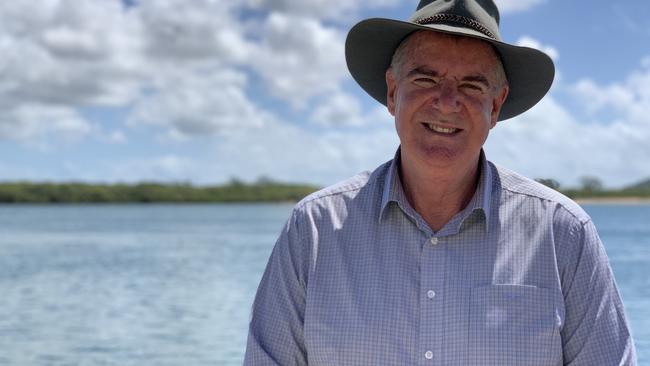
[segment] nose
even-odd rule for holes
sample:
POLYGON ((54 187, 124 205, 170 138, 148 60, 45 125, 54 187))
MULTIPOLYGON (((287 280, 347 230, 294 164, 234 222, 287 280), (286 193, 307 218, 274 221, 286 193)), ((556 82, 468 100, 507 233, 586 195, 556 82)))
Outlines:
POLYGON ((457 87, 454 83, 449 80, 444 80, 446 81, 441 82, 439 86, 437 91, 433 97, 432 102, 433 106, 439 110, 443 113, 447 114, 457 112, 460 110, 461 106, 460 96, 457 87))

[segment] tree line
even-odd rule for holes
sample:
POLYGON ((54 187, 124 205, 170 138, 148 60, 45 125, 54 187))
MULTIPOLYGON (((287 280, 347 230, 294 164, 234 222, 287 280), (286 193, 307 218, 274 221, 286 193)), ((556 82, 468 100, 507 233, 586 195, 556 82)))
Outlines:
MULTIPOLYGON (((234 179, 227 184, 216 186, 197 186, 187 183, 177 183, 167 184, 151 182, 132 184, 97 184, 72 182, 68 183, 1 182, 0 183, 0 203, 168 203, 267 202, 296 202, 320 188, 314 185, 278 183, 266 178, 260 178, 256 183, 247 183, 234 179)), ((544 178, 535 180, 574 199, 595 198, 623 198, 627 197, 650 198, 650 180, 617 190, 605 189, 603 184, 597 177, 584 177, 580 180, 581 186, 577 188, 563 188, 556 179, 544 178)))
POLYGON ((556 190, 561 192, 571 198, 577 199, 592 198, 650 198, 650 179, 619 189, 607 189, 599 178, 591 176, 585 176, 580 178, 580 187, 570 187, 566 188, 561 186, 557 180, 548 178, 542 178, 536 179, 536 181, 556 190))
POLYGON ((149 203, 158 202, 162 203, 223 202, 277 202, 290 201, 295 202, 318 189, 318 187, 304 184, 285 184, 264 180, 249 184, 234 180, 227 184, 219 186, 196 186, 185 183, 173 184, 151 183, 123 184, 56 183, 10 182, 0 183, 0 203, 149 203))

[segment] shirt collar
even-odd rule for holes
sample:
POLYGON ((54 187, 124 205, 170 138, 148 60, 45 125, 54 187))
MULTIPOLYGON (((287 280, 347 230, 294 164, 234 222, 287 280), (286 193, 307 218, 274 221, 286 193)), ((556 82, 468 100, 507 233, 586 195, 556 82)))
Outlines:
POLYGON ((379 216, 380 221, 386 208, 390 202, 394 202, 403 207, 408 202, 406 199, 399 175, 399 170, 401 151, 401 147, 398 147, 393 159, 390 164, 385 177, 379 216))
POLYGON ((463 220, 476 211, 482 211, 485 218, 485 228, 487 232, 490 226, 491 208, 491 201, 493 186, 493 173, 483 150, 481 150, 479 160, 480 172, 479 181, 477 185, 477 188, 473 197, 467 206, 462 212, 464 216, 463 220))
MULTIPOLYGON (((475 211, 482 211, 485 218, 485 227, 487 231, 490 226, 491 201, 493 182, 493 173, 483 150, 481 150, 479 159, 480 173, 479 181, 474 195, 468 205, 460 213, 463 221, 475 211)), ((393 159, 390 164, 385 176, 379 215, 380 222, 386 209, 390 202, 395 202, 404 211, 408 214, 407 209, 411 207, 406 198, 399 174, 399 168, 401 152, 400 148, 398 148, 393 159)))

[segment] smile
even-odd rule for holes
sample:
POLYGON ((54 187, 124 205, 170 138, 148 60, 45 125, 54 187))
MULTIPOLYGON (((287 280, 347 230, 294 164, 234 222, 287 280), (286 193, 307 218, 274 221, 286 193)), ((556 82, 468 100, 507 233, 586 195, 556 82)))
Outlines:
POLYGON ((460 129, 448 127, 444 127, 437 125, 433 123, 424 122, 423 124, 430 130, 439 134, 452 135, 460 131, 460 129))

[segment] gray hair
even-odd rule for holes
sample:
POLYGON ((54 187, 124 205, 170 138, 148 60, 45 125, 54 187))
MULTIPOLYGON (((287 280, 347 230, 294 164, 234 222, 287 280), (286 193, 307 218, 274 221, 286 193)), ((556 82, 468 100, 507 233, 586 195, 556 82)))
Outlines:
MULTIPOLYGON (((394 52, 391 60, 390 67, 393 71, 393 75, 397 77, 401 72, 401 70, 404 65, 407 54, 408 47, 413 35, 419 32, 424 32, 422 31, 416 31, 404 38, 394 52)), ((501 56, 495 47, 491 46, 494 52, 493 53, 496 60, 497 67, 495 70, 495 78, 497 82, 497 87, 501 87, 508 84, 507 78, 501 56)), ((457 39, 463 37, 463 36, 448 34, 444 35, 457 39)))

